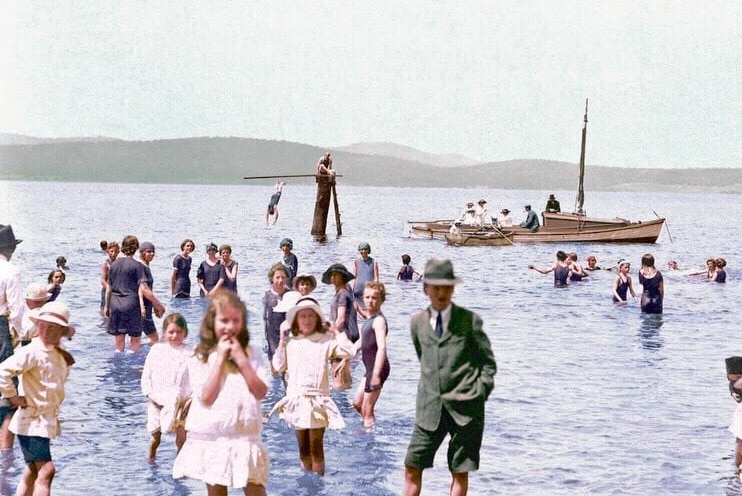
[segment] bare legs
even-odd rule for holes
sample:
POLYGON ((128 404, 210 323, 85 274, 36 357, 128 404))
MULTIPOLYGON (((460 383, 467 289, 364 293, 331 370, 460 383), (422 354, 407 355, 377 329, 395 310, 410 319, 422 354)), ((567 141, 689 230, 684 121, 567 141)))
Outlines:
MULTIPOLYGON (((405 485, 404 496, 418 496, 421 494, 422 482, 422 469, 405 465, 405 485)), ((469 472, 463 472, 461 473, 452 473, 452 479, 450 487, 450 496, 466 496, 468 491, 468 486, 469 472)))
POLYGON ((34 462, 27 465, 16 492, 16 496, 46 496, 50 494, 52 481, 55 474, 55 467, 52 461, 34 462))
MULTIPOLYGON (((123 352, 125 347, 126 334, 117 334, 114 336, 115 340, 115 352, 123 352)), ((130 337, 130 351, 133 353, 137 352, 141 346, 141 337, 130 337)))
POLYGON ((296 434, 299 450, 300 462, 301 468, 307 471, 315 472, 320 475, 324 475, 325 468, 323 439, 325 430, 324 428, 318 428, 316 429, 307 429, 297 430, 296 434))
POLYGON ((372 428, 375 424, 375 405, 379 398, 382 389, 378 389, 369 393, 365 391, 365 378, 364 378, 353 400, 353 405, 356 410, 362 416, 363 422, 363 426, 366 428, 372 428))

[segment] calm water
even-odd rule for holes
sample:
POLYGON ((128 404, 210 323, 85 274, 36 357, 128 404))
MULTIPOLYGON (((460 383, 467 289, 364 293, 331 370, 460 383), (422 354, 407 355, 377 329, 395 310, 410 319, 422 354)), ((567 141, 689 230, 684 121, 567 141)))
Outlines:
MULTIPOLYGON (((277 226, 265 227, 264 213, 273 186, 214 186, 124 185, 0 182, 0 223, 11 223, 22 242, 12 260, 21 267, 24 283, 44 280, 58 255, 66 255, 70 269, 61 297, 69 304, 79 333, 69 346, 76 359, 62 410, 63 434, 51 447, 59 471, 54 484, 57 495, 101 494, 174 495, 203 494, 204 486, 199 481, 175 481, 168 475, 175 455, 173 438, 164 439, 156 466, 146 464, 145 403, 138 386, 145 353, 114 358, 112 338, 105 333, 99 315, 99 268, 104 257, 97 243, 134 234, 158 247, 153 266, 156 293, 166 299, 171 261, 184 237, 197 243, 192 279, 207 242, 230 243, 241 268, 239 291, 251 310, 249 326, 261 345, 260 298, 268 286, 266 270, 280 258, 279 239, 292 236, 301 270, 318 275, 333 262, 352 263, 359 241, 369 241, 390 293, 383 309, 389 320, 392 373, 377 407, 378 424, 374 433, 363 433, 345 392, 333 394, 349 426, 326 434, 327 475, 321 479, 300 472, 294 433, 274 417, 265 425, 264 438, 271 456, 269 495, 393 495, 401 492, 403 459, 414 417, 414 399, 419 368, 408 334, 409 316, 427 304, 420 284, 394 281, 402 253, 409 253, 419 271, 430 256, 450 257, 464 283, 457 287, 454 300, 481 313, 499 365, 495 391, 487 404, 487 424, 480 471, 471 476, 471 494, 742 494, 742 486, 733 476, 733 436, 726 430, 735 407, 727 391, 724 357, 742 353, 739 330, 740 312, 740 196, 708 195, 589 193, 586 206, 590 215, 642 219, 667 216, 672 239, 664 231, 657 245, 522 245, 498 248, 453 248, 437 241, 408 239, 404 221, 453 216, 466 201, 487 198, 493 211, 507 206, 520 221, 522 203, 543 204, 549 192, 338 187, 345 236, 334 237, 334 221, 328 221, 329 240, 322 245, 309 236, 315 191, 311 186, 286 185, 280 205, 281 218, 277 226), (635 302, 622 309, 611 304, 612 272, 598 272, 587 282, 562 290, 552 288, 552 278, 525 269, 528 263, 549 267, 557 249, 576 250, 582 260, 592 252, 605 267, 624 257, 633 262, 635 280, 641 254, 651 250, 661 265, 675 258, 683 269, 701 269, 707 256, 724 256, 728 261, 728 285, 715 285, 666 271, 665 315, 643 318, 635 302)), ((424 495, 447 494, 449 481, 444 448, 424 478, 424 495)), ((204 303, 195 299, 168 302, 168 310, 184 312, 191 328, 190 345, 195 343, 204 303)), ((18 447, 0 476, 0 495, 13 492, 23 465, 18 447)), ((263 405, 267 410, 283 393, 276 382, 263 405)), ((329 310, 330 292, 322 284, 316 294, 329 310)), ((565 208, 574 194, 556 191, 565 208)), ((354 372, 356 382, 363 372, 361 365, 354 372)))

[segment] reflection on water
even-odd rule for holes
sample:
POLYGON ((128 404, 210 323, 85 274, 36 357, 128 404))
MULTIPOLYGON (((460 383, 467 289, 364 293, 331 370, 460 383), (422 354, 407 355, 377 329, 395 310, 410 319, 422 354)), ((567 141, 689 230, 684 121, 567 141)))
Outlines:
MULTIPOLYGON (((409 335, 410 315, 427 305, 420 282, 403 283, 394 280, 405 252, 419 272, 431 256, 451 258, 462 283, 455 288, 454 301, 481 314, 498 363, 495 391, 486 406, 487 418, 480 471, 470 477, 470 494, 567 494, 742 494, 732 466, 733 438, 726 430, 735 406, 726 389, 724 357, 742 354, 739 338, 742 250, 737 237, 742 228, 742 203, 738 196, 591 193, 587 207, 598 217, 654 218, 647 205, 670 219, 674 243, 662 236, 656 245, 551 244, 456 248, 437 241, 410 239, 401 235, 406 218, 447 218, 470 198, 485 197, 495 208, 510 208, 546 198, 550 192, 452 189, 341 188, 340 195, 344 236, 330 235, 319 243, 310 235, 315 187, 287 185, 282 199, 281 220, 274 226, 264 226, 265 204, 273 186, 110 185, 0 182, 7 194, 0 196, 1 223, 10 223, 23 241, 12 260, 20 266, 25 283, 45 281, 57 255, 65 255, 70 266, 61 296, 69 305, 79 334, 67 345, 76 358, 62 411, 62 436, 51 444, 57 471, 54 494, 65 496, 85 494, 186 495, 204 494, 200 481, 173 480, 170 473, 175 453, 173 437, 164 437, 155 465, 147 464, 146 404, 138 386, 147 345, 138 354, 113 356, 113 338, 104 332, 99 314, 100 239, 120 239, 130 232, 157 245, 157 255, 152 263, 155 291, 170 311, 182 312, 189 325, 188 345, 196 345, 205 299, 169 300, 167 296, 173 260, 186 236, 196 242, 192 278, 209 242, 232 244, 234 258, 240 263, 239 290, 249 309, 248 324, 253 344, 264 345, 261 298, 269 286, 266 272, 280 258, 279 239, 292 237, 301 270, 319 276, 333 262, 351 267, 360 241, 370 242, 388 292, 383 309, 388 320, 391 373, 377 406, 377 426, 367 433, 350 403, 354 390, 332 393, 348 424, 344 430, 326 432, 325 443, 327 474, 323 479, 300 471, 295 433, 275 415, 264 423, 264 440, 271 458, 268 493, 282 495, 383 496, 401 494, 403 461, 414 419, 419 366, 409 335), (638 266, 641 255, 651 250, 661 267, 674 258, 684 268, 702 268, 707 256, 724 256, 729 261, 727 285, 713 285, 678 271, 665 271, 665 315, 642 315, 636 301, 620 307, 610 301, 615 271, 594 271, 586 281, 557 291, 552 278, 527 271, 526 265, 550 266, 558 249, 577 252, 582 260, 593 253, 604 268, 623 258, 638 266), (686 213, 715 211, 714 236, 707 236, 707 220, 686 213), (143 214, 137 206, 154 204, 155 208, 143 214), (59 202, 61 195, 81 201, 59 202)), ((447 494, 450 481, 444 445, 424 479, 424 495, 447 494)), ((1 463, 0 494, 13 494, 23 464, 18 449, 1 463)), ((276 378, 262 406, 266 413, 283 394, 283 384, 276 378)), ((328 311, 332 288, 321 283, 314 293, 328 311)), ((358 365, 352 373, 357 386, 364 370, 358 365)), ((326 231, 334 234, 333 218, 326 231)))

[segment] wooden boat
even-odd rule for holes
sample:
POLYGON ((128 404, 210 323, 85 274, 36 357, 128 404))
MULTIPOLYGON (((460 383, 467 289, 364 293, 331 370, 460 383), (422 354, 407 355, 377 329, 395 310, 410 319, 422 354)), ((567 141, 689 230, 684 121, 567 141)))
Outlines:
MULTIPOLYGON (((575 213, 542 212, 543 225, 535 232, 517 226, 504 228, 513 232, 512 240, 517 243, 552 242, 591 242, 614 243, 656 243, 666 219, 660 218, 647 221, 632 221, 622 218, 607 219, 588 217, 583 208, 584 202, 584 182, 586 131, 587 126, 587 99, 582 135, 578 192, 575 213)), ((411 235, 422 237, 444 239, 454 221, 450 219, 419 222, 408 221, 411 235)), ((460 225, 459 228, 464 236, 476 232, 495 232, 493 228, 460 225)))
POLYGON ((470 233, 463 233, 460 231, 445 234, 445 239, 448 245, 459 246, 504 246, 513 244, 513 233, 510 231, 498 231, 497 232, 491 231, 481 231, 470 233))

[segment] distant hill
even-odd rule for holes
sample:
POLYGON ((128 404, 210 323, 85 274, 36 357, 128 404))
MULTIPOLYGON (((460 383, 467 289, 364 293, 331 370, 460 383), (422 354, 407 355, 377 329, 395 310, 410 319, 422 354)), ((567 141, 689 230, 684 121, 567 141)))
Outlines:
MULTIPOLYGON (((318 159, 327 148, 292 142, 238 138, 201 138, 142 141, 129 141, 89 138, 79 141, 56 141, 33 144, 0 145, 0 179, 22 180, 213 184, 245 184, 244 176, 313 174, 318 159)), ((548 190, 576 190, 578 180, 578 165, 569 163, 543 160, 515 160, 454 167, 443 167, 424 162, 424 151, 418 161, 380 154, 365 154, 337 149, 333 152, 335 168, 342 175, 341 184, 408 187, 457 187, 548 190)), ((742 193, 742 169, 641 169, 604 167, 589 165, 584 184, 587 191, 686 191, 720 193, 742 193)), ((311 178, 291 179, 291 183, 313 183, 311 178)), ((254 183, 272 182, 276 179, 250 180, 254 183)))
POLYGON ((377 142, 362 142, 340 147, 331 148, 331 150, 370 155, 391 157, 399 159, 423 163, 441 167, 454 166, 469 166, 481 163, 482 162, 459 154, 432 154, 410 147, 393 143, 377 142))
POLYGON ((5 145, 30 145, 52 143, 86 142, 98 142, 121 141, 120 139, 104 137, 80 137, 58 138, 40 138, 15 134, 9 133, 0 133, 0 146, 5 145))

